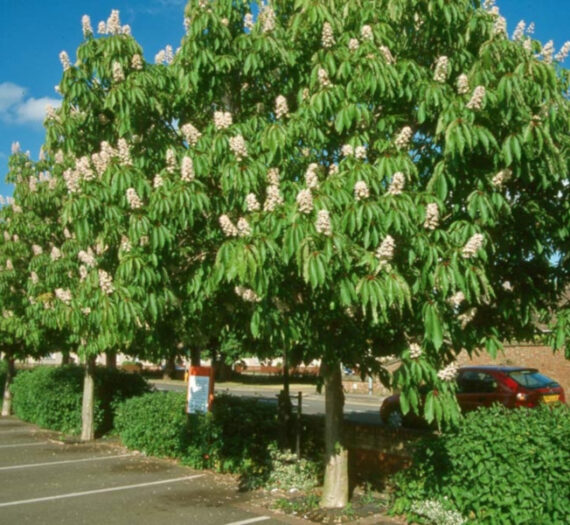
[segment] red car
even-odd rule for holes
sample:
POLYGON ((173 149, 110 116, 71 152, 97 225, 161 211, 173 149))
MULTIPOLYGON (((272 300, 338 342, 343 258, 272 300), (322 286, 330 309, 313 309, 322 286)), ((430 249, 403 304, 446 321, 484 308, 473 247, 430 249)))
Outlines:
MULTIPOLYGON (((464 412, 474 410, 480 407, 487 407, 499 402, 509 408, 524 407, 535 407, 540 403, 566 402, 563 388, 555 381, 540 373, 537 369, 512 366, 470 366, 460 368, 457 377, 457 397, 460 408, 464 412)), ((411 412, 404 416, 401 412, 399 394, 395 394, 385 399, 380 410, 380 415, 383 422, 390 426, 425 426, 425 421, 419 416, 411 412)))

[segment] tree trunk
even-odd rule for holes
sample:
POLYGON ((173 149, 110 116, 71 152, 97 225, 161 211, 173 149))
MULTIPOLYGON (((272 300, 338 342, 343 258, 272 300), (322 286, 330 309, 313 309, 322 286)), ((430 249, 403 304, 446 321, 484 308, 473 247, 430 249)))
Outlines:
POLYGON ((175 360, 175 356, 171 354, 166 360, 163 375, 163 379, 174 379, 175 375, 175 367, 176 369, 175 360))
POLYGON ((191 347, 190 351, 191 365, 192 366, 201 366, 201 353, 200 348, 196 347, 191 347))
POLYGON ((91 356, 86 358, 85 368, 83 396, 82 409, 82 424, 81 441, 91 441, 95 438, 94 417, 94 380, 96 364, 96 356, 91 356))
POLYGON ((115 351, 110 350, 106 352, 106 367, 107 369, 111 369, 113 370, 117 368, 117 352, 115 351))
POLYGON ((290 391, 289 370, 287 350, 284 348, 283 355, 283 388, 278 397, 279 445, 281 449, 291 448, 292 424, 291 426, 292 414, 292 404, 290 398, 290 391))
POLYGON ((1 416, 4 417, 10 416, 12 412, 12 394, 10 390, 15 371, 15 359, 9 355, 11 354, 6 353, 4 357, 7 364, 7 369, 3 395, 3 400, 1 416))
POLYGON ((348 460, 348 452, 344 446, 342 435, 344 396, 342 385, 340 362, 328 365, 322 364, 325 384, 325 438, 326 466, 323 492, 320 505, 325 508, 342 508, 347 506, 349 495, 348 460))

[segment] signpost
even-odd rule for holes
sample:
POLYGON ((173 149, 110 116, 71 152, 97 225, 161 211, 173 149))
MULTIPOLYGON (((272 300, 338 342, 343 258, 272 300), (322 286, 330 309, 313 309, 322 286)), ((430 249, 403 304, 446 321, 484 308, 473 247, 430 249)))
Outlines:
POLYGON ((214 371, 212 367, 194 366, 190 366, 189 371, 187 397, 187 406, 186 410, 188 414, 204 413, 210 410, 214 397, 214 371))

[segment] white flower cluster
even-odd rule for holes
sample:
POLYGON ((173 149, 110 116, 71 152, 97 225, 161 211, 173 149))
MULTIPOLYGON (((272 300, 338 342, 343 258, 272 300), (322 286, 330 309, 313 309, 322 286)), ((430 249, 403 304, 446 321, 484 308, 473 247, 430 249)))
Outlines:
POLYGON ((191 123, 183 124, 180 129, 187 143, 192 146, 195 146, 202 134, 191 123))
POLYGON ((279 169, 274 167, 268 170, 267 175, 267 179, 270 185, 279 185, 280 181, 280 178, 279 169))
POLYGON ((501 286, 506 291, 511 292, 515 289, 510 281, 504 281, 501 286))
POLYGON ((130 252, 132 248, 132 245, 128 237, 122 234, 121 239, 120 246, 120 250, 126 252, 130 252))
POLYGON ((385 263, 393 259, 395 247, 395 242, 393 238, 388 234, 384 239, 381 244, 377 249, 375 254, 376 258, 382 262, 380 263, 385 263))
POLYGON ((494 35, 501 36, 507 36, 507 23, 505 17, 501 16, 502 15, 497 15, 494 25, 493 31, 494 35))
POLYGON ((315 225, 317 232, 322 234, 326 236, 332 236, 332 230, 329 211, 325 210, 319 210, 317 215, 317 219, 315 225))
POLYGON ((265 4, 262 8, 259 14, 259 20, 262 26, 262 32, 267 33, 272 31, 275 29, 276 17, 275 12, 273 8, 270 4, 265 4))
POLYGON ((561 62, 565 61, 568 56, 570 52, 570 41, 566 41, 560 50, 555 56, 555 58, 557 61, 561 62))
POLYGON ((255 194, 253 193, 249 193, 246 197, 246 207, 249 212, 258 211, 260 210, 261 206, 255 194))
POLYGON ((194 167, 192 159, 188 156, 184 156, 182 160, 181 167, 181 180, 185 182, 190 182, 194 180, 195 176, 194 167))
POLYGON ((433 78, 435 82, 443 83, 447 80, 449 61, 447 56, 440 56, 436 62, 434 74, 433 78))
POLYGON ((21 149, 20 144, 18 141, 14 141, 16 142, 12 142, 11 147, 11 154, 14 155, 20 152, 21 149))
POLYGON ((395 59, 392 54, 389 48, 388 47, 383 45, 379 48, 387 64, 391 64, 389 65, 395 64, 395 59))
POLYGON ((400 131, 395 140, 395 144, 397 148, 402 149, 407 147, 413 135, 413 132, 410 126, 404 126, 400 131))
POLYGON ((462 256, 467 259, 474 257, 482 246, 483 245, 484 237, 482 234, 477 233, 472 235, 462 250, 462 256))
POLYGON ((224 214, 219 217, 219 223, 225 236, 228 237, 234 237, 238 236, 239 232, 237 228, 226 214, 224 214))
POLYGON ((39 282, 39 278, 36 272, 34 271, 32 271, 30 275, 30 278, 33 284, 37 284, 39 282))
POLYGON ((244 137, 240 134, 229 139, 229 144, 230 148, 236 157, 237 160, 240 161, 244 158, 248 156, 247 146, 244 137))
POLYGON ((339 168, 338 164, 333 164, 330 164, 328 170, 328 174, 329 176, 333 176, 339 173, 339 168))
POLYGON ((66 51, 61 51, 59 55, 59 56, 63 69, 64 72, 68 70, 71 66, 70 60, 68 55, 66 51))
POLYGON ((244 17, 244 29, 248 31, 252 31, 254 27, 254 21, 253 14, 251 13, 246 13, 244 17))
POLYGON ((525 21, 521 20, 517 25, 512 35, 512 39, 516 41, 521 41, 524 36, 526 25, 525 21))
POLYGON ((405 176, 402 172, 396 172, 393 176, 392 180, 388 189, 388 194, 393 195, 397 195, 401 194, 405 186, 406 181, 405 176))
POLYGON ((289 110, 287 100, 283 95, 278 95, 275 100, 275 113, 276 119, 281 119, 289 114, 289 110))
POLYGON ((417 343, 411 343, 409 347, 410 353, 410 358, 413 359, 417 359, 421 356, 423 352, 421 346, 417 343))
POLYGON ((463 292, 461 291, 457 291, 457 292, 450 297, 449 297, 447 301, 452 307, 457 308, 465 301, 465 296, 463 292))
POLYGON ((156 174, 153 179, 153 188, 155 189, 159 188, 163 186, 164 182, 163 178, 158 174, 156 174))
POLYGON ((96 174, 91 167, 90 160, 88 156, 84 156, 76 160, 75 169, 79 174, 82 179, 88 181, 94 180, 96 178, 96 174))
POLYGON ((68 168, 63 173, 63 178, 69 193, 75 193, 79 192, 80 186, 80 178, 79 173, 75 170, 68 168))
POLYGON ((274 211, 277 206, 283 205, 283 198, 280 192, 278 184, 270 184, 266 190, 266 198, 264 202, 263 211, 274 211))
POLYGON ((367 154, 366 151, 366 147, 361 145, 362 146, 356 146, 354 150, 354 154, 355 158, 363 160, 366 159, 367 154))
POLYGON ((480 110, 482 107, 484 98, 485 98, 486 91, 485 87, 480 85, 475 88, 472 97, 466 105, 467 109, 480 110))
POLYGON ((125 80, 125 76, 121 65, 118 61, 114 61, 112 65, 112 70, 113 82, 118 83, 119 83, 125 80))
MULTIPOLYGON (((56 110, 52 105, 48 104, 47 104, 45 108, 46 112, 46 120, 52 120, 58 122, 59 118, 56 110)), ((57 158, 56 161, 57 163, 57 158)))
POLYGON ((14 317, 14 314, 12 310, 4 310, 3 309, 2 314, 5 319, 12 318, 14 317))
POLYGON ((128 188, 126 192, 126 195, 129 205, 131 209, 140 209, 143 205, 143 203, 139 196, 134 188, 128 188))
POLYGON ((554 48, 554 44, 552 40, 550 40, 543 46, 541 54, 542 54, 543 60, 546 64, 551 64, 553 60, 554 48))
POLYGON ((217 130, 225 129, 231 126, 233 122, 232 115, 230 112, 218 111, 214 111, 214 124, 217 130))
POLYGON ((241 286, 236 286, 234 289, 235 293, 245 301, 248 302, 260 302, 261 300, 259 296, 252 290, 248 288, 241 286))
POLYGON ((324 68, 319 68, 318 73, 318 79, 321 86, 321 87, 326 88, 331 86, 332 85, 329 78, 328 73, 324 68))
POLYGON ((51 251, 50 253, 50 257, 52 261, 55 261, 61 258, 62 256, 61 250, 54 246, 51 251))
POLYGON ((428 519, 429 523, 433 523, 449 525, 464 525, 468 522, 457 510, 446 510, 440 502, 435 500, 414 501, 411 507, 412 512, 428 519))
POLYGON ((457 90, 458 94, 463 95, 467 94, 470 90, 468 76, 465 74, 461 74, 457 79, 457 90))
POLYGON ((474 319, 477 312, 477 309, 474 307, 467 309, 463 314, 458 315, 458 319, 461 323, 461 328, 463 329, 474 319))
POLYGON ((352 38, 349 40, 348 47, 351 52, 354 52, 358 50, 360 46, 358 39, 354 38, 352 38))
POLYGON ((511 169, 507 168, 505 168, 497 173, 492 179, 492 184, 495 186, 500 188, 506 182, 512 177, 512 173, 511 169))
POLYGON ((121 33, 122 28, 120 23, 119 12, 118 10, 112 10, 110 16, 107 21, 106 26, 106 30, 107 34, 116 35, 121 33))
POLYGON ((100 269, 99 268, 98 273, 99 285, 101 289, 106 295, 110 295, 114 292, 114 288, 112 276, 104 270, 100 269))
POLYGON ((130 147, 128 143, 124 138, 120 138, 117 145, 118 151, 118 157, 121 165, 126 166, 132 166, 132 161, 130 151, 130 147))
POLYGON ((372 41, 373 39, 373 33, 372 29, 370 25, 363 25, 361 28, 361 36, 363 40, 367 40, 372 41))
POLYGON ((317 163, 311 163, 308 167, 305 174, 305 180, 306 186, 310 189, 315 189, 319 187, 319 182, 317 173, 319 167, 317 163))
POLYGON ((327 21, 323 25, 321 39, 322 46, 327 49, 332 47, 335 43, 334 33, 331 25, 327 21))
POLYGON ((369 189, 365 181, 361 180, 360 180, 355 183, 354 190, 354 194, 356 201, 359 201, 363 199, 367 199, 368 198, 370 194, 369 189))
POLYGON ((82 26, 82 30, 84 37, 86 37, 93 34, 93 30, 91 25, 91 21, 89 16, 85 14, 86 15, 83 15, 81 20, 82 26))
POLYGON ((300 190, 296 198, 296 201, 300 212, 306 214, 310 214, 314 208, 312 194, 310 189, 304 189, 300 190))
POLYGON ((354 148, 352 145, 348 144, 344 144, 341 149, 341 153, 344 157, 348 157, 354 155, 354 148))
POLYGON ((166 168, 168 173, 172 173, 176 170, 177 164, 176 153, 174 149, 172 148, 168 148, 166 152, 166 168))
POLYGON ((434 230, 438 227, 439 223, 439 209, 437 203, 428 203, 426 210, 426 215, 423 227, 429 230, 434 230))
POLYGON ((55 295, 59 300, 68 305, 70 304, 72 299, 72 295, 69 289, 67 289, 57 288, 55 291, 55 295))
POLYGON ((6 264, 6 270, 11 271, 15 270, 11 259, 7 259, 6 264))
POLYGON ((241 237, 246 237, 250 235, 251 235, 251 228, 248 222, 245 218, 241 217, 238 220, 237 225, 238 235, 241 237))
POLYGON ((449 382, 454 381, 457 375, 458 371, 458 367, 457 363, 450 363, 445 367, 437 372, 437 375, 440 380, 449 382))
POLYGON ((84 264, 89 267, 94 267, 96 266, 96 262, 94 254, 91 248, 89 246, 86 251, 82 250, 78 253, 78 259, 84 264))
POLYGON ((132 56, 131 62, 130 64, 132 69, 137 70, 142 70, 143 68, 143 63, 141 55, 137 53, 132 56))
POLYGON ((33 244, 32 247, 32 251, 34 255, 34 256, 38 256, 42 254, 43 253, 43 249, 39 245, 33 244))

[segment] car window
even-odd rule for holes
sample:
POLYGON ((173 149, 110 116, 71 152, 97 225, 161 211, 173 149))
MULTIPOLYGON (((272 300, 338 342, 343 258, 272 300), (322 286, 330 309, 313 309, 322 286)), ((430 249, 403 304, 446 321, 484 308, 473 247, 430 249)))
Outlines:
POLYGON ((476 371, 465 371, 459 375, 457 382, 459 393, 491 393, 497 391, 497 382, 493 376, 484 372, 476 371))
POLYGON ((508 375, 520 385, 526 388, 533 389, 548 387, 558 387, 559 385, 556 381, 542 374, 535 370, 518 370, 509 372, 508 375))

